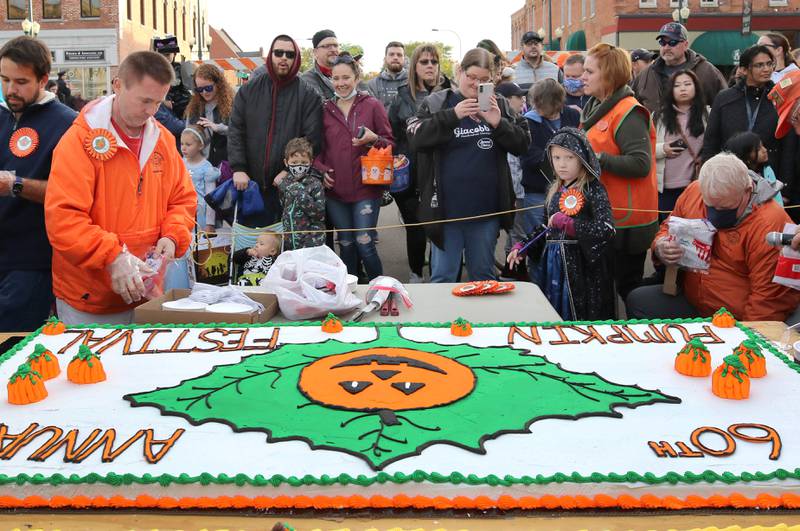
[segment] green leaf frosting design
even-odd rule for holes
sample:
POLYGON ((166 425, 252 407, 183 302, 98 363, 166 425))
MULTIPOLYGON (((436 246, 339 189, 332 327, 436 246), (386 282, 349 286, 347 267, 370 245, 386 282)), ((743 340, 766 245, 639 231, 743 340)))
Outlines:
POLYGON ((376 471, 397 460, 418 454, 428 446, 439 443, 451 444, 478 453, 485 453, 483 442, 506 433, 525 433, 535 421, 548 418, 578 419, 588 416, 622 417, 615 407, 635 407, 657 403, 680 403, 679 398, 633 386, 615 384, 594 373, 585 374, 568 371, 540 356, 508 347, 475 347, 468 345, 443 345, 432 342, 416 342, 401 337, 397 328, 378 327, 378 339, 364 343, 350 343, 333 340, 311 344, 287 344, 267 353, 251 355, 234 364, 217 366, 205 375, 186 380, 173 387, 132 394, 124 397, 135 406, 155 406, 164 414, 185 417, 190 423, 223 422, 236 431, 264 431, 268 441, 303 440, 313 448, 346 452, 364 460, 376 471), (313 402, 299 390, 298 383, 302 369, 321 358, 378 347, 390 347, 412 349, 450 358, 468 367, 476 377, 474 390, 459 400, 442 406, 423 409, 388 411, 338 409, 313 402))

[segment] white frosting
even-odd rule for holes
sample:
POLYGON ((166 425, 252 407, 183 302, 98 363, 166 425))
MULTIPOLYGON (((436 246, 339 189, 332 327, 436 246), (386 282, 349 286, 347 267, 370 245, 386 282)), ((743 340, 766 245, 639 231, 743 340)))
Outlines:
MULTIPOLYGON (((711 379, 681 376, 673 369, 675 355, 685 342, 674 329, 676 344, 614 344, 548 345, 559 336, 556 331, 539 329, 544 344, 538 346, 517 335, 512 346, 543 356, 568 371, 597 374, 618 385, 635 385, 682 399, 680 404, 659 403, 632 408, 616 407, 622 418, 595 416, 576 420, 546 419, 533 423, 528 434, 507 434, 485 442, 486 455, 441 443, 385 467, 386 473, 417 471, 522 477, 576 472, 582 475, 636 472, 642 474, 729 472, 734 474, 793 470, 800 465, 800 435, 794 398, 800 391, 800 375, 766 349, 768 377, 752 380, 750 400, 723 400, 711 394, 711 379), (728 457, 658 458, 647 441, 683 442, 690 446, 691 431, 706 425, 724 430, 736 423, 766 424, 779 432, 784 446, 778 460, 769 460, 771 445, 735 439, 736 452, 728 457)), ((187 430, 162 460, 150 465, 143 457, 141 439, 112 463, 101 463, 99 450, 81 463, 64 463, 64 447, 42 463, 27 458, 49 438, 44 435, 19 451, 13 458, 0 462, 0 473, 11 476, 19 474, 68 475, 106 474, 161 475, 238 474, 271 476, 376 475, 364 460, 348 454, 329 450, 311 450, 304 441, 266 443, 266 434, 257 432, 234 433, 228 425, 212 422, 194 426, 181 417, 163 415, 155 407, 132 407, 122 396, 178 385, 181 381, 203 375, 218 365, 234 364, 257 351, 123 355, 121 342, 101 355, 108 381, 92 385, 75 385, 66 380, 66 366, 78 349, 77 344, 58 357, 63 374, 47 383, 48 399, 28 406, 0 406, 0 421, 15 435, 31 424, 80 430, 79 443, 95 428, 117 430, 116 447, 140 429, 155 427, 155 439, 166 439, 177 429, 187 430)), ((798 480, 773 480, 734 484, 714 483, 648 485, 644 483, 550 483, 546 485, 502 487, 414 483, 362 486, 256 487, 186 485, 113 487, 106 484, 50 486, 0 485, 0 493, 26 494, 37 493, 159 493, 163 495, 276 494, 353 494, 491 495, 624 493, 647 494, 797 492, 798 480)), ((509 327, 475 327, 472 337, 452 337, 448 328, 402 327, 401 335, 411 340, 476 346, 507 346, 509 327)), ((39 342, 55 353, 76 337, 69 333, 56 336, 39 335, 0 366, 0 381, 6 382, 39 342)), ((279 344, 320 342, 332 338, 315 326, 287 326, 280 329, 279 344)), ((714 368, 747 336, 742 330, 712 328, 726 343, 708 345, 714 368)), ((373 327, 347 327, 334 339, 356 343, 372 341, 378 335, 373 327)), ((167 350, 184 329, 176 328, 155 337, 151 349, 167 350)), ((247 343, 272 337, 274 328, 250 328, 247 343)), ((722 449, 725 445, 720 435, 705 434, 700 441, 711 449, 722 449)), ((141 329, 133 331, 132 349, 138 349, 148 335, 141 329)), ((182 346, 194 345, 201 328, 190 328, 182 346)), ((681 325, 692 333, 703 332, 701 322, 681 325)), ((609 325, 594 326, 604 337, 615 333, 609 325)), ((630 325, 641 337, 647 325, 630 325)), ((748 435, 763 436, 761 430, 748 430, 748 435)), ((568 330, 569 338, 586 338, 568 330)), ((235 345, 239 336, 226 338, 235 345)))

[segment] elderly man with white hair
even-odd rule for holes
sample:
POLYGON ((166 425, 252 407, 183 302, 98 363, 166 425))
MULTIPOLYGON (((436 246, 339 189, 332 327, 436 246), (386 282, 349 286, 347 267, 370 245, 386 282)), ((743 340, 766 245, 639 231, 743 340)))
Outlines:
MULTIPOLYGON (((766 244, 765 235, 772 231, 782 231, 785 223, 792 222, 787 214, 773 199, 777 191, 770 183, 751 171, 734 155, 724 153, 712 157, 701 168, 699 180, 691 183, 678 199, 672 215, 690 219, 707 218, 716 228, 708 272, 683 271, 677 282, 682 291, 676 296, 664 294, 660 285, 640 287, 630 293, 626 302, 628 318, 675 318, 708 317, 723 305, 740 320, 749 321, 765 320, 782 321, 800 304, 800 292, 772 282, 780 249, 766 244)), ((651 247, 655 260, 667 265, 676 265, 683 252, 680 246, 669 237, 668 218, 662 225, 651 247)))

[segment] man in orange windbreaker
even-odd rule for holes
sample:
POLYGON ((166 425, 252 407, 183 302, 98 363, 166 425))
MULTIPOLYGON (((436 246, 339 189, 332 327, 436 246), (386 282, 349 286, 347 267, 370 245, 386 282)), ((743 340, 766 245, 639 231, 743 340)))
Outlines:
MULTIPOLYGON (((719 154, 708 160, 702 167, 698 181, 692 182, 679 197, 671 215, 689 219, 707 218, 716 228, 707 272, 684 271, 681 285, 683 293, 673 296, 664 294, 661 286, 643 286, 632 291, 626 300, 628 318, 671 318, 708 317, 724 305, 737 319, 745 321, 784 321, 800 302, 800 291, 772 282, 780 249, 766 243, 766 233, 773 231, 783 232, 784 224, 792 222, 781 206, 773 200, 778 190, 759 175, 748 173, 747 167, 733 154, 719 154)), ((663 224, 652 245, 654 256, 667 265, 677 264, 683 253, 682 248, 668 234, 669 217, 663 224)))
POLYGON ((168 92, 174 74, 171 66, 162 55, 152 52, 135 52, 123 61, 113 82, 114 94, 87 105, 55 149, 45 205, 46 228, 53 250, 53 290, 56 297, 58 316, 68 325, 83 323, 127 324, 131 321, 133 304, 144 297, 143 276, 153 273, 142 260, 151 246, 167 260, 183 255, 189 246, 196 207, 196 194, 189 175, 175 147, 174 137, 152 117, 168 92))

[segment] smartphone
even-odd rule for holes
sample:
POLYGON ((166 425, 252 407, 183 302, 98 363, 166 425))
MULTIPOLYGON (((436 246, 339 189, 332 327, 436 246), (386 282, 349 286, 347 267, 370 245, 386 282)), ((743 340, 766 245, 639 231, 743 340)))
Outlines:
POLYGON ((356 138, 358 139, 362 138, 365 134, 366 130, 365 126, 361 126, 357 129, 356 138))
POLYGON ((688 147, 686 143, 683 139, 677 139, 669 144, 670 147, 674 149, 685 149, 688 147))
POLYGON ((481 83, 478 88, 478 100, 479 106, 481 111, 486 112, 490 110, 491 106, 491 97, 494 93, 494 84, 490 83, 481 83))

